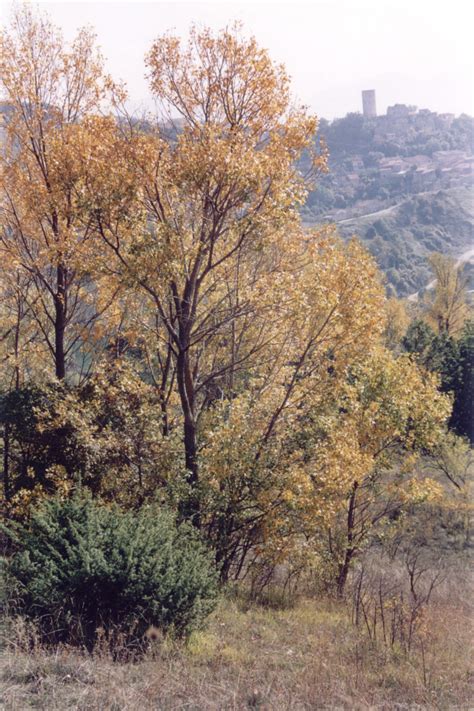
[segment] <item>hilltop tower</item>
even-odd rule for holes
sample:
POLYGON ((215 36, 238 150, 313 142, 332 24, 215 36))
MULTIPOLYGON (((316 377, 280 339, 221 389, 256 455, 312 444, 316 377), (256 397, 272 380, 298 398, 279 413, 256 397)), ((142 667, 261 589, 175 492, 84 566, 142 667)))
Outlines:
POLYGON ((377 116, 376 109, 376 103, 375 90, 363 90, 362 93, 363 113, 364 117, 369 118, 373 118, 377 116))

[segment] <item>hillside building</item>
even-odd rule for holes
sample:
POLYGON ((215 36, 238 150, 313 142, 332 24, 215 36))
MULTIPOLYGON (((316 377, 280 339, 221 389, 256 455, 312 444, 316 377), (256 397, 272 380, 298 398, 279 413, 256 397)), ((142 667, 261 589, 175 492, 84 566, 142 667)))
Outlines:
POLYGON ((364 117, 369 118, 374 118, 377 116, 376 109, 376 99, 375 90, 363 90, 362 93, 363 113, 364 117))
POLYGON ((394 118, 403 118, 417 114, 417 107, 413 105, 396 104, 393 106, 389 106, 387 109, 387 116, 394 118))

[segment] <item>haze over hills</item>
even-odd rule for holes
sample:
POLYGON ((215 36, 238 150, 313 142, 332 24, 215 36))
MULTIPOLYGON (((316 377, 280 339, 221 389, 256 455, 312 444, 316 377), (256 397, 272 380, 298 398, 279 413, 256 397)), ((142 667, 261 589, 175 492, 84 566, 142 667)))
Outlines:
POLYGON ((318 177, 317 184, 303 209, 303 218, 306 224, 313 225, 326 221, 337 223, 341 234, 346 237, 357 235, 376 258, 379 265, 386 275, 390 292, 405 296, 417 291, 428 283, 430 276, 425 257, 435 251, 467 259, 469 253, 472 259, 474 216, 472 184, 474 119, 466 115, 442 114, 401 104, 390 107, 384 116, 366 115, 375 112, 375 104, 363 114, 353 113, 331 122, 321 119, 320 132, 329 149, 329 173, 318 177))
MULTIPOLYGON (((387 280, 388 292, 403 297, 416 293, 428 284, 431 278, 426 256, 435 251, 454 256, 471 263, 470 271, 474 274, 474 199, 472 175, 474 163, 474 119, 466 114, 457 116, 399 104, 389 107, 385 115, 375 116, 375 95, 371 106, 367 104, 365 113, 351 113, 335 121, 320 120, 319 133, 329 148, 329 172, 318 176, 315 187, 302 210, 303 221, 308 226, 335 221, 342 237, 358 236, 375 257, 387 280)), ((3 120, 8 120, 9 106, 2 102, 0 109, 3 120)), ((305 158, 300 167, 305 170, 305 158)))

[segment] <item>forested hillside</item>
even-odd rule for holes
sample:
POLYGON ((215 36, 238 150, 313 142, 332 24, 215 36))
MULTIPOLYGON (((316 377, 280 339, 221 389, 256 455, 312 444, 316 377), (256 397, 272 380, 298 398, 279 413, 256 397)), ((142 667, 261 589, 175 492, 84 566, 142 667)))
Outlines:
POLYGON ((320 121, 320 131, 329 149, 329 173, 320 176, 317 186, 309 195, 302 212, 303 220, 309 225, 335 220, 343 236, 357 235, 376 258, 378 264, 385 273, 392 292, 404 297, 417 291, 427 283, 428 273, 426 258, 433 250, 458 257, 473 245, 474 221, 472 182, 473 150, 473 119, 465 114, 458 117, 426 111, 415 111, 415 107, 398 106, 392 114, 368 119, 359 114, 351 114, 334 122, 320 121))
POLYGON ((395 205, 367 215, 347 219, 338 223, 339 232, 345 236, 358 235, 376 259, 379 266, 385 273, 391 292, 403 297, 416 292, 428 284, 431 278, 426 256, 434 252, 459 256, 473 244, 473 226, 474 214, 472 198, 474 194, 470 188, 460 187, 415 195, 407 198, 395 205))

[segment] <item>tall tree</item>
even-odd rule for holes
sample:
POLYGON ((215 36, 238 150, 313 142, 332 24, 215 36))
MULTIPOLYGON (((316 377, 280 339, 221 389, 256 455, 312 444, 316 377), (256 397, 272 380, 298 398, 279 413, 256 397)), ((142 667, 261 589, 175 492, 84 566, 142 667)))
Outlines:
POLYGON ((455 336, 461 331, 468 316, 468 307, 466 301, 467 282, 462 266, 457 266, 454 260, 447 256, 435 253, 429 259, 435 280, 434 289, 427 294, 427 314, 430 321, 440 335, 455 336))
MULTIPOLYGON (((112 135, 108 154, 98 147, 105 165, 114 154, 117 171, 109 178, 108 199, 103 187, 95 205, 98 231, 116 257, 115 268, 145 291, 153 305, 158 341, 156 353, 164 402, 171 382, 176 382, 182 417, 186 467, 192 487, 199 483, 198 434, 199 415, 221 392, 235 393, 240 373, 251 365, 274 330, 267 293, 269 275, 278 273, 281 261, 277 246, 297 223, 296 209, 305 195, 305 181, 295 167, 295 160, 303 150, 312 150, 317 121, 303 110, 291 108, 287 76, 255 42, 226 31, 214 36, 208 31, 193 30, 187 47, 182 47, 178 39, 167 35, 155 42, 147 60, 153 93, 163 112, 156 130, 133 134, 120 146, 112 135), (266 323, 254 319, 255 310, 266 311, 266 323), (116 202, 117 193, 123 197, 119 208, 116 202)), ((325 167, 325 156, 313 156, 313 169, 325 167)))
POLYGON ((106 85, 100 56, 94 46, 94 37, 88 30, 81 30, 69 49, 65 47, 62 37, 50 22, 23 6, 15 14, 11 29, 1 33, 0 68, 3 89, 8 108, 5 130, 5 144, 1 157, 1 182, 2 230, 0 236, 0 257, 3 264, 23 274, 19 283, 28 283, 28 289, 22 294, 25 305, 34 320, 50 353, 56 377, 62 380, 66 375, 67 365, 96 317, 95 294, 86 257, 92 234, 89 221, 84 218, 77 191, 82 179, 76 155, 77 136, 80 122, 98 111, 106 93, 106 85))

